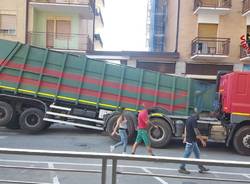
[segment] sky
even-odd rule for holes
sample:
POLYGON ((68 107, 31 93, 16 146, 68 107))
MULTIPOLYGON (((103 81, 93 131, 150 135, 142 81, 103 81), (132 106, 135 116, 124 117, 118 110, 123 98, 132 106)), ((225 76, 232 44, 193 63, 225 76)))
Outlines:
POLYGON ((147 4, 147 0, 105 0, 105 6, 103 14, 104 20, 104 28, 102 36, 103 36, 104 50, 109 51, 146 51, 146 26, 147 4))

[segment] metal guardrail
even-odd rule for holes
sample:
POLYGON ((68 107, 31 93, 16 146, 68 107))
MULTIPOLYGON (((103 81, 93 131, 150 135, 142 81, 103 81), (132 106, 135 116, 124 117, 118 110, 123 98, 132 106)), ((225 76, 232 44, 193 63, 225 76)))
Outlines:
POLYGON ((28 43, 34 46, 43 47, 54 49, 65 50, 74 50, 87 51, 92 50, 93 44, 88 34, 65 34, 61 33, 45 32, 29 32, 27 33, 28 39, 28 43))
POLYGON ((216 8, 231 8, 232 6, 232 0, 194 0, 194 6, 193 10, 195 11, 197 8, 201 7, 216 8))
POLYGON ((250 9, 250 0, 243 0, 242 3, 242 14, 243 14, 249 11, 250 9))
POLYGON ((206 55, 229 55, 230 47, 230 39, 228 38, 223 38, 201 37, 196 37, 196 38, 192 40, 191 47, 191 56, 199 54, 206 55))
MULTIPOLYGON (((230 179, 222 178, 200 177, 195 177, 179 175, 168 175, 148 173, 130 172, 123 172, 117 171, 117 162, 123 160, 151 162, 172 163, 180 164, 184 162, 184 163, 196 165, 202 164, 203 165, 214 166, 231 167, 250 168, 250 162, 229 161, 223 160, 217 160, 182 158, 170 157, 154 156, 132 155, 111 154, 107 153, 98 153, 84 152, 62 151, 36 150, 23 149, 18 149, 0 148, 0 154, 9 154, 30 155, 34 156, 37 155, 41 156, 64 157, 79 158, 98 159, 102 160, 102 170, 89 170, 71 169, 51 168, 24 166, 0 165, 0 168, 25 169, 48 171, 78 172, 85 173, 101 173, 101 184, 106 184, 107 174, 107 161, 110 160, 112 161, 111 168, 112 166, 112 184, 116 184, 117 179, 117 174, 122 175, 147 176, 162 177, 184 179, 201 180, 218 181, 231 182, 250 183, 250 180, 230 179)), ((45 183, 37 182, 25 181, 3 180, 2 181, 0 177, 0 182, 10 183, 35 184, 51 184, 44 182, 45 183)))

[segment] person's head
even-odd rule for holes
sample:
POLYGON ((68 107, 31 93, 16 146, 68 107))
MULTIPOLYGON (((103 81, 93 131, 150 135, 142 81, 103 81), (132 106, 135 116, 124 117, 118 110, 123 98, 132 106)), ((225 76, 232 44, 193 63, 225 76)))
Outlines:
POLYGON ((200 115, 198 108, 196 107, 193 108, 192 116, 196 116, 197 118, 198 120, 199 118, 199 113, 200 115))

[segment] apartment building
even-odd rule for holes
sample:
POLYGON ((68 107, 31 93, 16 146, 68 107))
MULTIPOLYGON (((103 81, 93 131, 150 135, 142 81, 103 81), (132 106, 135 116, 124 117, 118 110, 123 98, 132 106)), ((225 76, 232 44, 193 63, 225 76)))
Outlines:
POLYGON ((250 32, 250 0, 172 0, 168 0, 168 20, 166 36, 166 51, 173 52, 179 52, 180 57, 175 64, 175 74, 183 74, 199 78, 214 78, 218 70, 235 71, 250 70, 250 57, 248 49, 241 46, 241 35, 246 38, 247 32, 250 32))
POLYGON ((16 1, 10 0, 1 0, 0 3, 0 39, 5 39, 14 41, 18 41, 25 42, 25 35, 26 19, 25 21, 26 13, 26 0, 14 0, 16 1))
POLYGON ((101 11, 104 6, 104 0, 14 0, 16 1, 1 0, 0 4, 1 32, 1 38, 6 39, 15 40, 28 43, 35 46, 70 52, 83 52, 96 49, 102 49, 101 30, 104 24, 101 11))

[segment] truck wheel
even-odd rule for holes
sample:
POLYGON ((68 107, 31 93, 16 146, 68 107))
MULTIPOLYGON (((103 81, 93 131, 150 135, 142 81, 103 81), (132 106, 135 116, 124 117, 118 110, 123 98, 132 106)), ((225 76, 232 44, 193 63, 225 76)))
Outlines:
POLYGON ((153 118, 149 120, 152 124, 151 124, 150 124, 148 132, 152 147, 158 148, 166 146, 169 142, 171 138, 172 134, 171 128, 169 124, 164 120, 160 118, 153 118), (155 127, 152 125, 153 123, 156 127, 155 127))
MULTIPOLYGON (((118 136, 118 131, 117 129, 117 134, 116 134, 113 136, 111 136, 112 133, 114 128, 115 128, 116 123, 118 118, 120 114, 115 114, 108 120, 106 128, 106 131, 111 138, 116 141, 119 141, 120 139, 119 134, 118 136)), ((134 114, 133 114, 129 112, 126 112, 124 113, 126 118, 128 122, 128 140, 130 143, 133 139, 135 135, 135 130, 134 123, 137 123, 133 121, 137 118, 135 118, 134 114)))
POLYGON ((250 125, 249 125, 241 127, 239 130, 238 129, 234 136, 233 143, 233 145, 238 154, 246 155, 250 156, 250 125))
POLYGON ((0 126, 5 126, 12 118, 13 114, 13 110, 12 106, 5 102, 0 101, 0 126))
POLYGON ((36 133, 44 129, 46 125, 47 124, 43 121, 44 113, 42 110, 35 108, 31 108, 27 109, 20 115, 19 122, 21 129, 28 133, 36 133))
POLYGON ((45 122, 45 126, 44 126, 43 130, 47 130, 52 124, 51 122, 45 122))
POLYGON ((10 122, 9 120, 9 123, 4 126, 8 129, 14 129, 12 130, 20 129, 20 126, 18 120, 18 115, 15 113, 14 113, 12 118, 10 122))
POLYGON ((111 138, 116 141, 119 141, 120 139, 118 133, 113 136, 111 135, 115 127, 117 120, 119 116, 119 114, 115 114, 108 120, 106 128, 106 131, 111 138))
POLYGON ((124 114, 128 122, 128 142, 130 142, 134 141, 136 133, 135 128, 136 130, 137 124, 137 119, 135 115, 131 112, 127 111, 126 110, 124 114))

